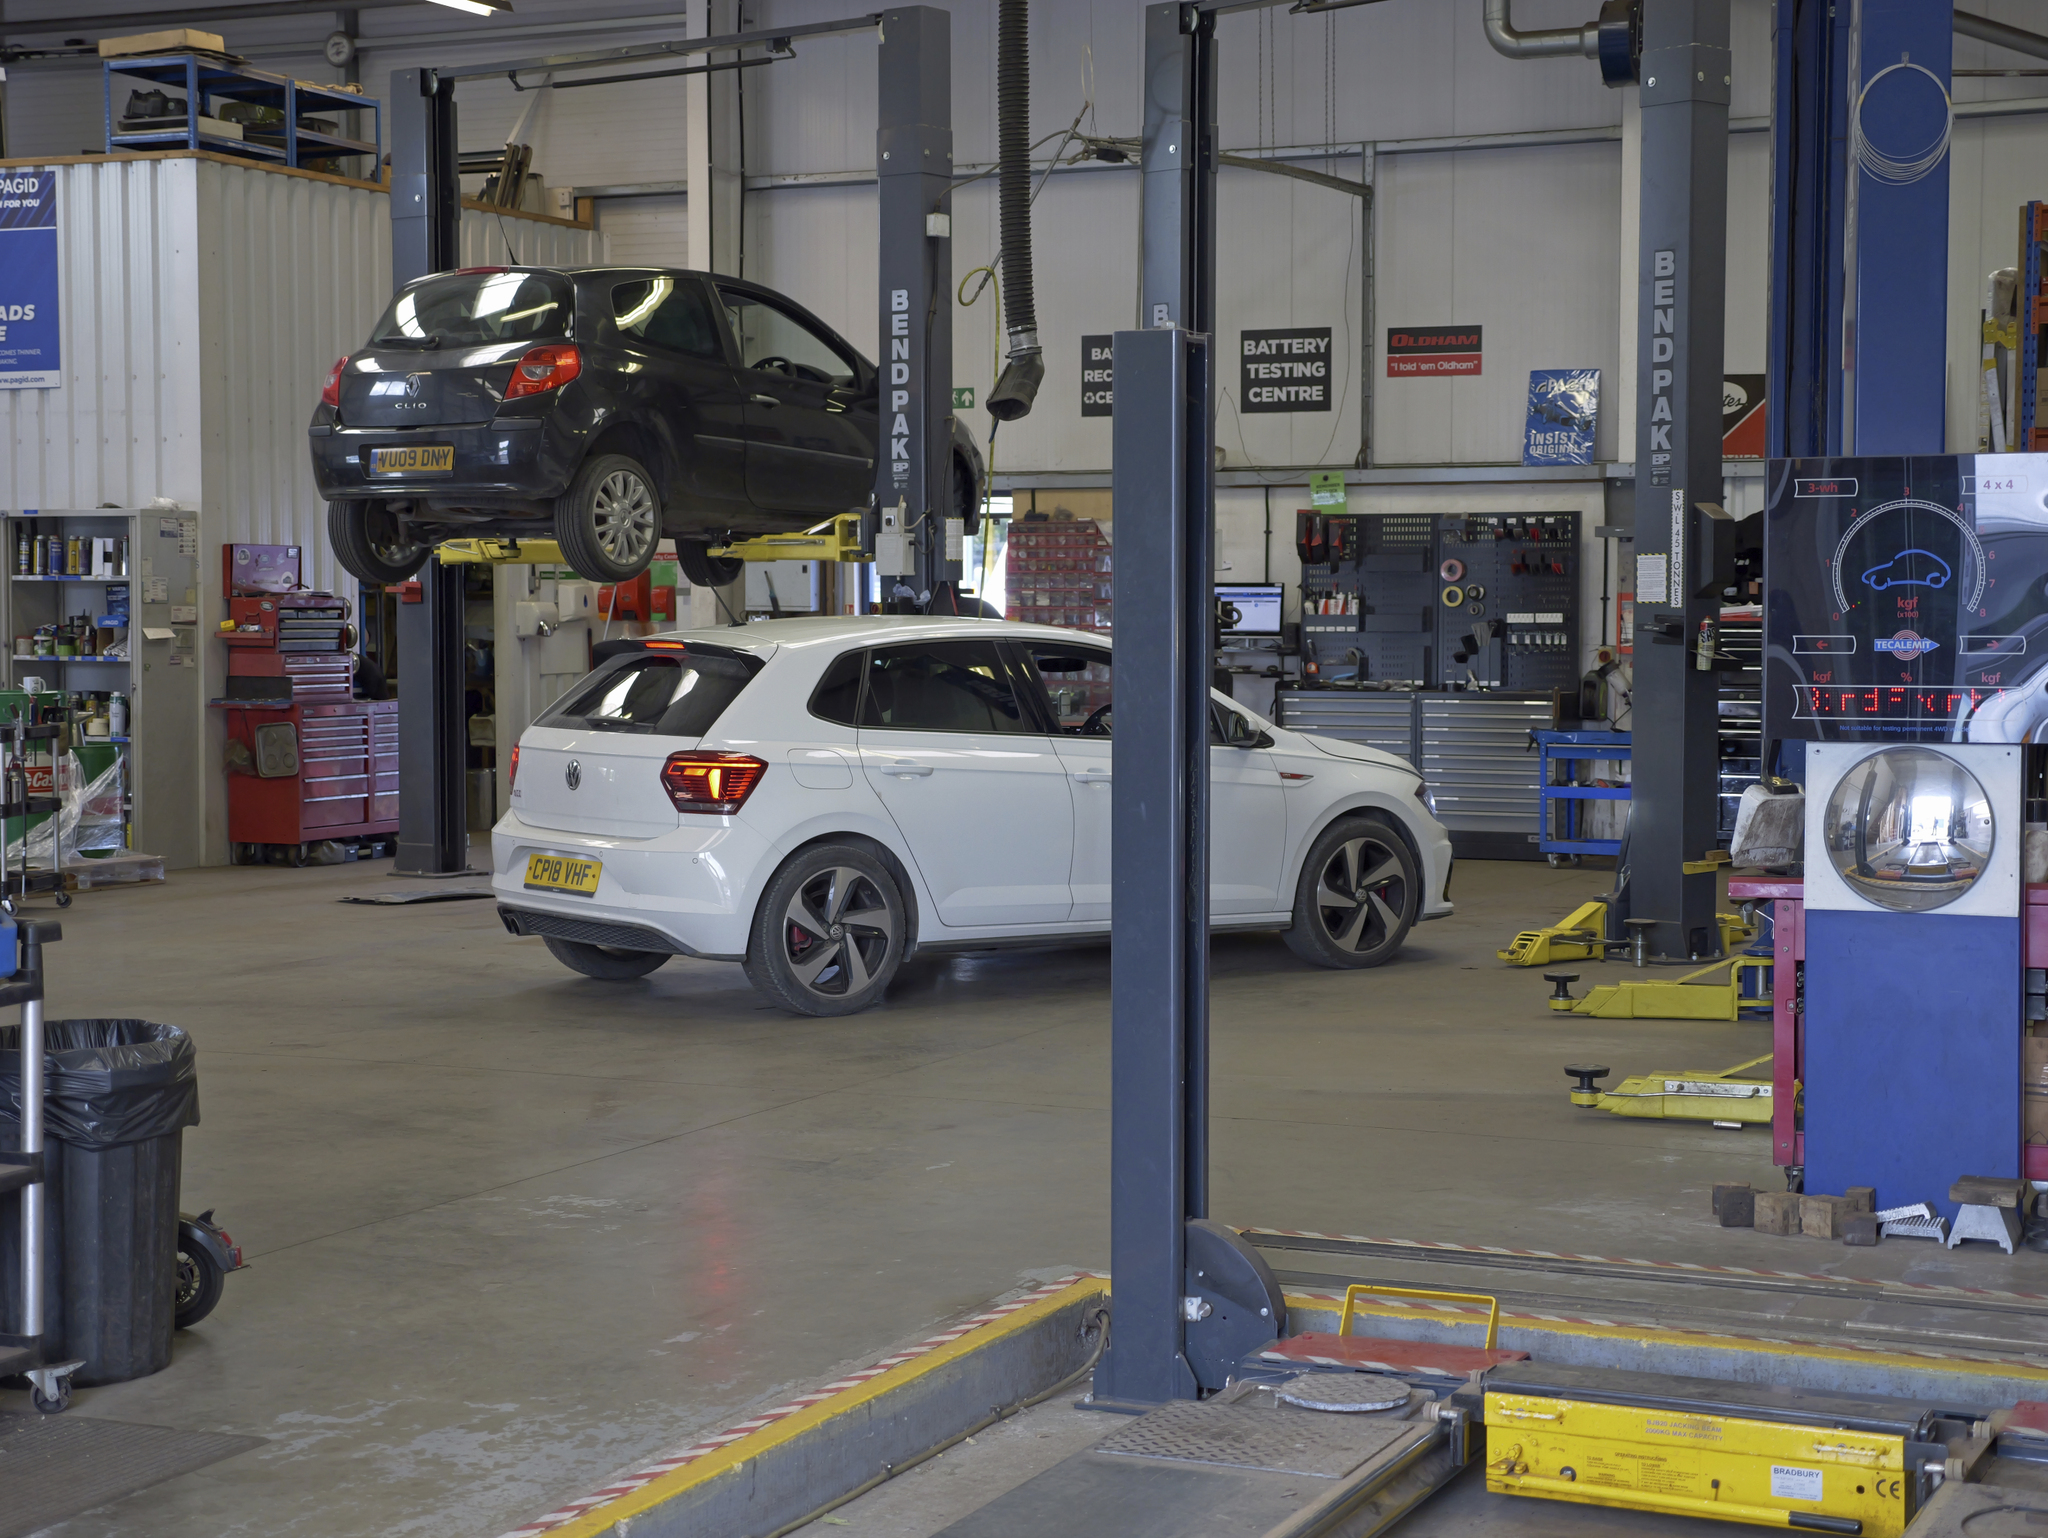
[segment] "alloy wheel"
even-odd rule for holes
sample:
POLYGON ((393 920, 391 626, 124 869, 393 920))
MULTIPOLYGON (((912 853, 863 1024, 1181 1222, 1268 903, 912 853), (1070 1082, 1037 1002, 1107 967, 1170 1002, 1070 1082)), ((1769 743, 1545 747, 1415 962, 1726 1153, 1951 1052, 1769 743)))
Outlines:
POLYGON ((1314 906, 1331 941, 1341 949, 1357 953, 1369 952, 1384 944, 1399 928, 1409 900, 1402 866, 1394 851, 1378 838, 1366 834, 1338 844, 1319 873, 1314 906))
POLYGON ((654 498, 644 479, 630 471, 620 470, 607 475, 596 489, 591 506, 596 540, 608 558, 627 566, 637 566, 652 549, 658 536, 654 498))
POLYGON ((401 520, 387 508, 374 505, 365 516, 364 531, 371 550, 379 559, 395 565, 403 564, 420 550, 419 542, 409 538, 401 520))
POLYGON ((792 897, 785 914, 784 941, 790 971, 795 980, 811 992, 834 997, 860 993, 884 966, 898 940, 898 922, 881 890, 869 875, 853 867, 837 866, 818 871, 803 882, 792 897))

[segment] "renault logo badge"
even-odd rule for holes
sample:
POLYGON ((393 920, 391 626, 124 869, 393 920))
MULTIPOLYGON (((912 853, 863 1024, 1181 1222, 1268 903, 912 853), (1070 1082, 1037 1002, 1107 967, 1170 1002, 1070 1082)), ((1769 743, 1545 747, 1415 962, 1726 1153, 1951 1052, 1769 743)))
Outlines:
POLYGON ((407 375, 404 388, 408 398, 417 398, 421 393, 425 376, 416 372, 407 375))
POLYGON ((568 788, 573 791, 579 788, 582 776, 580 761, 572 759, 568 764, 565 771, 565 778, 568 788))

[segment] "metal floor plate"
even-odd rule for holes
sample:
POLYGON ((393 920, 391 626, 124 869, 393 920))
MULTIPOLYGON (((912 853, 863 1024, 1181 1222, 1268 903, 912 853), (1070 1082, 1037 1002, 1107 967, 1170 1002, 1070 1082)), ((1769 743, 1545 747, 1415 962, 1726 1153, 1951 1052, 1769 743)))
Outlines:
POLYGON ((1264 1393, 1232 1404, 1184 1402, 1168 1405, 1137 1418, 1096 1445, 1097 1453, 1204 1464, 1326 1479, 1339 1479, 1394 1442, 1412 1439, 1417 1429, 1412 1423, 1275 1406, 1264 1393))
POLYGON ((263 1444, 261 1437, 189 1432, 168 1428, 92 1419, 76 1415, 0 1414, 0 1538, 20 1538, 106 1503, 263 1444))

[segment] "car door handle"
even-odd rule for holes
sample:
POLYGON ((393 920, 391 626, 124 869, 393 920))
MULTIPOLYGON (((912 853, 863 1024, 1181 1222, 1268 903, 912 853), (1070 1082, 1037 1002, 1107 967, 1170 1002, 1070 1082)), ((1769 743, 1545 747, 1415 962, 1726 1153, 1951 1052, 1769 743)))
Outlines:
POLYGON ((1111 783, 1113 776, 1112 771, 1098 768, 1074 771, 1071 777, 1078 783, 1087 784, 1100 784, 1111 783))
POLYGON ((893 761, 883 766, 883 772, 902 778, 914 778, 929 777, 933 772, 933 766, 912 761, 893 761))
POLYGON ((768 394, 754 393, 749 396, 750 403, 771 407, 777 407, 782 403, 778 397, 768 394))

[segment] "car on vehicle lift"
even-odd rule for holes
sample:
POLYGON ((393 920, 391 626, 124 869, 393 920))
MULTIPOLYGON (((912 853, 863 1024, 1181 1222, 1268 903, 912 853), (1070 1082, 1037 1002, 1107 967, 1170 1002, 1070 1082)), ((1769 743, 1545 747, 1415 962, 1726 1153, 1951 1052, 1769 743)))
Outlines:
MULTIPOLYGON (((738 962, 768 998, 801 1015, 846 1015, 877 1001, 912 952, 1047 944, 1107 935, 1110 917, 1111 667, 1106 637, 1000 620, 876 616, 782 620, 600 644, 599 665, 524 731, 511 759, 510 808, 493 830, 493 886, 509 931, 541 938, 562 963, 595 979, 638 979, 677 954, 738 962)), ((1304 960, 1330 967, 1374 967, 1397 954, 1414 921, 1447 916, 1452 850, 1420 775, 1404 761, 1368 746, 1280 729, 1216 693, 1211 720, 1211 918, 1216 930, 1277 930, 1304 960)))
MULTIPOLYGON (((710 551, 737 538, 795 531, 870 505, 882 418, 879 370, 822 321, 782 294, 735 278, 681 270, 609 266, 588 268, 486 267, 432 274, 402 287, 363 347, 335 363, 308 430, 316 481, 328 505, 329 539, 342 566, 367 584, 399 582, 417 573, 435 542, 456 537, 553 538, 577 572, 595 581, 622 581, 645 569, 662 537, 674 537, 683 574, 695 585, 736 581, 743 563, 710 551)), ((952 511, 970 517, 980 495, 983 462, 963 424, 954 420, 952 511)))

